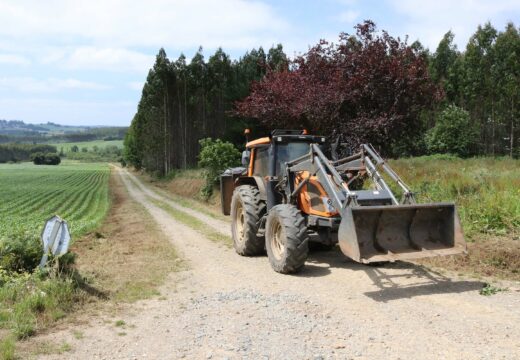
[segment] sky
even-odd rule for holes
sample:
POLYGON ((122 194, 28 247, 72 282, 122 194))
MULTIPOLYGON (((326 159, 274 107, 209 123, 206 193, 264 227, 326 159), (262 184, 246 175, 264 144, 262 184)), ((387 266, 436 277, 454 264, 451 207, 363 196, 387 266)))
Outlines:
POLYGON ((220 46, 236 60, 248 50, 262 46, 266 49, 281 42, 289 56, 303 53, 321 39, 336 41, 340 32, 352 33, 354 25, 366 19, 373 19, 379 29, 387 30, 392 36, 409 37, 409 43, 419 40, 433 52, 444 34, 451 29, 455 34, 455 42, 462 51, 478 25, 489 21, 501 31, 510 20, 520 27, 520 0, 439 0, 431 1, 397 0, 323 0, 319 1, 291 0, 155 0, 139 1, 117 0, 0 0, 0 119, 16 119, 31 123, 54 122, 69 125, 129 125, 136 109, 147 73, 159 49, 163 47, 171 60, 183 53, 190 59, 201 45, 206 58, 220 46))

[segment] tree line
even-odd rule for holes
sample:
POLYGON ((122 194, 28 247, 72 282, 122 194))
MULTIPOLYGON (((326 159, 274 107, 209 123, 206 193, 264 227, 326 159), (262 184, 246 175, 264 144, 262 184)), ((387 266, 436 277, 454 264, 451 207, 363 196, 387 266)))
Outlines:
POLYGON ((188 64, 184 54, 174 61, 169 60, 163 48, 157 54, 155 64, 150 70, 143 88, 137 110, 125 139, 125 161, 139 168, 143 167, 149 171, 165 174, 173 169, 190 167, 197 163, 199 148, 199 140, 207 137, 224 139, 238 144, 242 142, 244 126, 259 128, 259 124, 253 120, 231 114, 234 102, 248 95, 251 82, 261 80, 268 71, 279 71, 289 65, 281 44, 266 51, 261 48, 251 50, 237 60, 233 60, 220 48, 206 61, 200 48, 188 64))
POLYGON ((34 144, 0 144, 0 163, 15 162, 23 161, 32 160, 33 154, 45 154, 50 153, 57 154, 57 149, 55 146, 42 144, 32 145, 34 144))
POLYGON ((338 43, 320 42, 304 54, 289 61, 280 44, 266 52, 261 48, 252 50, 234 61, 220 48, 206 62, 200 48, 188 64, 184 55, 173 61, 169 60, 164 50, 160 50, 146 80, 137 110, 125 139, 125 159, 127 163, 163 175, 174 169, 190 167, 197 163, 199 140, 209 137, 227 140, 239 146, 243 144, 242 130, 249 126, 259 136, 276 127, 305 128, 328 136, 349 151, 362 142, 371 142, 387 156, 412 156, 438 152, 454 153, 462 156, 483 155, 519 155, 520 45, 519 30, 511 23, 501 32, 488 23, 479 27, 470 39, 464 51, 459 51, 453 43, 454 34, 448 31, 433 54, 418 42, 411 44, 377 29, 373 22, 367 21, 356 26, 354 34, 341 34, 338 43))
POLYGON ((127 131, 128 127, 110 127, 88 128, 83 130, 79 130, 60 132, 49 131, 48 129, 31 124, 25 124, 21 121, 10 121, 0 120, 2 122, 7 125, 20 124, 20 129, 12 130, 7 130, 0 127, 0 144, 5 143, 31 143, 35 144, 40 143, 78 142, 98 140, 123 140, 127 131))
POLYGON ((472 140, 471 154, 500 155, 520 156, 519 142, 520 110, 520 39, 519 30, 510 22, 503 31, 498 31, 489 22, 479 27, 471 37, 464 51, 459 51, 453 42, 455 34, 450 31, 445 34, 435 52, 430 55, 430 71, 432 78, 444 91, 444 97, 438 108, 454 105, 466 111, 470 118, 469 127, 464 134, 477 135, 472 140))

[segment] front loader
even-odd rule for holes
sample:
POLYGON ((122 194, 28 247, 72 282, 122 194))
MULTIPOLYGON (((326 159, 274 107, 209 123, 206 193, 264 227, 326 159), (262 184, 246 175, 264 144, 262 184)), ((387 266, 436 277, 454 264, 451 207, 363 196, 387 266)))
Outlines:
POLYGON ((287 130, 274 130, 271 136, 248 142, 242 156, 243 168, 229 169, 221 177, 222 212, 232 217, 232 235, 235 249, 240 255, 253 256, 266 252, 274 270, 283 273, 297 272, 304 266, 308 253, 310 244, 331 248, 337 243, 344 254, 356 262, 366 263, 413 259, 466 253, 466 245, 456 208, 453 203, 418 204, 412 191, 381 157, 371 145, 363 144, 357 153, 336 161, 329 160, 322 151, 326 142, 325 137, 309 135, 305 131, 287 130), (388 184, 389 180, 393 182, 395 192, 388 184), (402 194, 398 200, 397 192, 402 194))

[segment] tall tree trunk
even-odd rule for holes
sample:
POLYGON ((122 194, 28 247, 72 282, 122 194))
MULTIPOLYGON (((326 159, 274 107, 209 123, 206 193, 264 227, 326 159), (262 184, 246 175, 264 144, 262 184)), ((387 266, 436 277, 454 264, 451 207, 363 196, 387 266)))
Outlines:
POLYGON ((491 111, 492 113, 491 117, 492 129, 492 152, 493 158, 495 155, 495 126, 494 107, 494 99, 492 99, 492 107, 491 111))
POLYGON ((184 121, 184 147, 183 151, 184 159, 184 169, 188 168, 187 167, 187 153, 188 149, 187 142, 187 133, 186 129, 187 125, 187 98, 186 81, 184 81, 184 98, 185 96, 184 103, 184 112, 185 116, 184 121))
POLYGON ((167 98, 166 91, 163 97, 164 106, 163 117, 164 126, 163 133, 163 143, 164 163, 164 174, 165 176, 168 172, 168 166, 167 161, 168 163, 167 148, 167 98))
MULTIPOLYGON (((178 105, 179 119, 178 123, 180 128, 182 125, 182 112, 183 114, 182 108, 182 104, 180 94, 180 90, 179 88, 177 93, 178 105)), ((182 149, 179 145, 179 141, 176 141, 176 152, 175 150, 177 168, 180 168, 179 154, 179 150, 183 151, 182 150, 182 149)), ((176 138, 178 139, 180 138, 177 134, 176 138)), ((175 132, 178 134, 178 131, 175 132)))
POLYGON ((512 98, 511 103, 511 123, 510 142, 510 157, 512 158, 514 154, 514 101, 512 98))

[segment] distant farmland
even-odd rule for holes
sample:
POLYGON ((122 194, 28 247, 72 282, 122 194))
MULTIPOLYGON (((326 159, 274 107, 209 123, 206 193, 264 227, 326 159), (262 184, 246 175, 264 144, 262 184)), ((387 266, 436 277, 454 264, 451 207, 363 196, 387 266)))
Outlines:
POLYGON ((111 140, 107 141, 101 140, 93 140, 95 141, 73 142, 53 143, 49 144, 57 147, 58 152, 63 148, 63 153, 68 153, 72 151, 71 149, 75 144, 79 149, 80 152, 82 148, 86 148, 90 151, 93 151, 96 146, 99 150, 108 146, 115 146, 122 149, 123 147, 123 140, 111 140))

